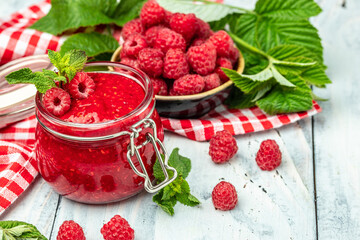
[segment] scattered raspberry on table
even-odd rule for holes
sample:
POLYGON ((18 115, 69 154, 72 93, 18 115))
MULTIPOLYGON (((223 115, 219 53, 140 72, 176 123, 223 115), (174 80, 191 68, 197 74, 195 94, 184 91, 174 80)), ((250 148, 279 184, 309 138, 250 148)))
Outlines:
POLYGON ((216 163, 224 163, 228 161, 235 155, 238 150, 238 147, 235 139, 228 130, 225 130, 217 132, 210 141, 209 154, 210 155, 212 160, 216 163))
POLYGON ((111 220, 102 227, 101 232, 105 240, 133 240, 135 236, 134 231, 130 226, 126 220, 119 215, 115 215, 111 220))
POLYGON ((231 183, 224 181, 219 182, 214 188, 212 192, 212 199, 215 209, 225 211, 229 210, 234 209, 238 201, 238 198, 236 190, 234 186, 231 183))
POLYGON ((62 225, 60 226, 56 240, 84 240, 86 239, 82 228, 81 226, 72 220, 68 221, 64 221, 62 225))
POLYGON ((262 142, 256 156, 256 162, 260 169, 269 171, 273 170, 278 167, 281 163, 282 158, 282 154, 280 150, 278 145, 275 140, 271 140, 269 139, 262 142))

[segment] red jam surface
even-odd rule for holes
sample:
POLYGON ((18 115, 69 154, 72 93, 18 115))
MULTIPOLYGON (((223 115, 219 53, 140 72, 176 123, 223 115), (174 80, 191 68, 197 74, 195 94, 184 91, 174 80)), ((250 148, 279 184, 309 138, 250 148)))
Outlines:
POLYGON ((141 103, 145 96, 144 90, 139 84, 124 76, 112 74, 111 78, 107 77, 110 74, 100 73, 87 73, 94 81, 96 85, 95 91, 86 99, 72 100, 71 107, 67 113, 61 117, 62 120, 71 122, 82 123, 94 123, 103 122, 119 118, 133 111, 141 103))
MULTIPOLYGON (((35 150, 40 173, 47 182, 60 194, 76 201, 87 203, 106 203, 121 200, 132 196, 143 190, 144 179, 136 175, 131 168, 126 156, 130 139, 128 135, 126 135, 111 139, 91 142, 65 139, 51 133, 38 123, 36 130, 36 146, 35 150)), ((65 121, 83 117, 89 114, 96 114, 100 122, 109 119, 114 119, 129 113, 143 101, 145 94, 143 88, 133 80, 113 74, 90 73, 96 83, 96 90, 89 98, 74 101, 68 113, 62 117, 65 121)), ((139 151, 148 172, 152 177, 152 167, 157 157, 151 144, 145 144, 139 151)), ((131 123, 128 127, 135 122, 139 121, 151 112, 154 101, 146 108, 144 114, 135 114, 122 122, 131 123)), ((159 116, 155 109, 150 118, 154 120, 157 126, 158 139, 163 140, 163 131, 159 116)), ((47 127, 57 131, 68 132, 73 129, 64 121, 64 125, 53 127, 47 123, 47 127)), ((145 134, 148 132, 152 133, 152 129, 144 129, 136 139, 134 144, 140 144, 146 139, 145 134)), ((104 127, 99 127, 96 133, 90 132, 95 135, 102 135, 104 129, 110 130, 114 125, 103 123, 104 127)), ((42 114, 42 110, 36 109, 41 122, 47 122, 46 115, 42 114)), ((134 156, 133 161, 140 171, 140 165, 134 156)), ((95 118, 88 118, 92 121, 96 121, 95 118)), ((88 124, 90 129, 92 124, 88 124)))

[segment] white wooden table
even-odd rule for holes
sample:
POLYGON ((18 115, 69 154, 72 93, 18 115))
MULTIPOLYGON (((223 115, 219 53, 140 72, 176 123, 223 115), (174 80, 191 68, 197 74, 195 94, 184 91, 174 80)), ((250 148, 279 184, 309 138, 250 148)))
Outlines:
MULTIPOLYGON (((180 146, 180 153, 192 159, 193 167, 188 179, 194 195, 198 197, 202 203, 199 207, 191 208, 178 204, 175 208, 175 215, 171 218, 151 201, 152 196, 144 192, 128 200, 113 204, 94 206, 76 203, 57 195, 39 176, 31 187, 1 216, 0 220, 22 220, 36 225, 43 234, 52 240, 56 239, 58 228, 64 220, 74 219, 84 228, 88 240, 102 240, 100 232, 102 225, 115 215, 119 214, 128 220, 135 231, 136 239, 227 239, 360 239, 360 128, 358 123, 360 116, 360 81, 359 77, 360 61, 360 0, 317 0, 323 10, 322 14, 313 20, 323 40, 325 63, 329 66, 327 73, 333 82, 327 89, 314 91, 316 94, 331 99, 326 102, 320 102, 324 112, 316 116, 279 129, 236 137, 240 149, 234 159, 223 165, 215 165, 208 155, 208 143, 194 142, 170 133, 166 134, 165 144, 168 149, 180 146), (276 139, 283 153, 283 163, 276 171, 268 172, 260 171, 255 162, 255 155, 261 141, 268 138, 276 139), (214 186, 222 179, 232 182, 238 190, 239 203, 234 210, 226 212, 216 211, 212 205, 211 192, 214 186)), ((0 17, 17 10, 38 0, 12 0, 0 2, 0 17)), ((228 2, 247 7, 254 5, 254 0, 233 0, 228 2)))

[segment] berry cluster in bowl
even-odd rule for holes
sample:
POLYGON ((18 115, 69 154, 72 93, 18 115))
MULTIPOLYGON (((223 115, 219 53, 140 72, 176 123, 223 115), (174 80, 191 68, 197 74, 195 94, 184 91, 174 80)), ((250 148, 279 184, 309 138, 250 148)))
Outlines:
POLYGON ((124 40, 120 53, 120 63, 142 70, 151 78, 154 88, 155 94, 163 96, 174 96, 191 95, 196 94, 214 89, 230 80, 220 68, 234 69, 239 61, 239 52, 230 36, 224 31, 213 32, 210 27, 209 24, 198 18, 193 14, 173 13, 162 8, 155 0, 151 0, 145 3, 140 13, 140 18, 135 19, 125 24, 122 31, 122 36, 124 40))

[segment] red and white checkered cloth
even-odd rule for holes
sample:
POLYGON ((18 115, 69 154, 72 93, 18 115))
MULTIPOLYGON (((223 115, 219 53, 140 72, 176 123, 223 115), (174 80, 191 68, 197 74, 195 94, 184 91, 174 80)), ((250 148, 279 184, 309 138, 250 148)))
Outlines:
MULTIPOLYGON (((321 111, 321 109, 315 101, 314 108, 306 112, 271 116, 266 114, 257 107, 239 110, 229 110, 223 105, 219 106, 206 115, 198 119, 178 120, 179 119, 162 118, 162 122, 166 130, 171 131, 197 141, 202 141, 209 140, 214 133, 221 130, 226 129, 235 135, 266 130, 279 127, 313 115, 321 111)), ((38 172, 34 158, 32 158, 32 151, 35 140, 35 132, 36 118, 33 116, 29 118, 9 126, 0 130, 0 214, 24 191, 35 178, 38 172)), ((55 50, 59 50, 60 46, 66 37, 58 37, 47 33, 43 33, 27 28, 29 26, 47 13, 50 8, 50 1, 45 1, 13 14, 9 18, 0 20, 0 64, 4 64, 12 60, 26 56, 42 54, 46 53, 47 49, 55 50)), ((120 32, 115 28, 114 33, 115 38, 119 40, 120 32)))

